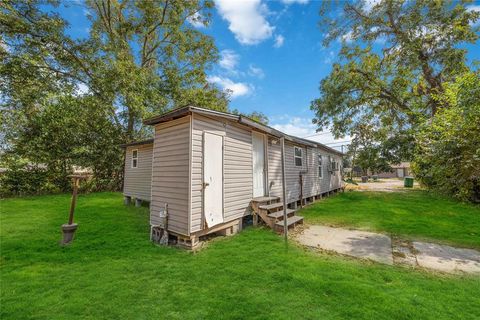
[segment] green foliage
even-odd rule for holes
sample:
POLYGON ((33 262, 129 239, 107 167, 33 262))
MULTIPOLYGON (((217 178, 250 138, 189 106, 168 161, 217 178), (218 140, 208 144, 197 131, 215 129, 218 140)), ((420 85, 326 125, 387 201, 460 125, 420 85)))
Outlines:
MULTIPOLYGON (((304 250, 291 242, 287 246, 281 237, 268 230, 247 228, 237 236, 214 239, 202 250, 194 254, 177 249, 154 246, 149 240, 148 209, 122 206, 122 194, 98 193, 79 197, 75 217, 79 225, 74 242, 68 247, 63 248, 58 245, 61 235, 59 228, 68 218, 70 195, 45 196, 3 200, 1 205, 0 226, 1 266, 0 315, 1 319, 136 319, 140 318, 155 319, 307 319, 474 319, 480 317, 478 294, 480 280, 478 276, 445 276, 393 266, 389 266, 304 250)), ((461 223, 459 232, 447 232, 447 236, 464 238, 468 235, 469 223, 461 223)), ((343 203, 337 203, 337 212, 347 212, 343 203)), ((350 214, 355 214, 356 202, 352 200, 350 214)), ((422 224, 426 229, 430 224, 422 224)))
POLYGON ((250 113, 243 113, 236 109, 234 109, 230 111, 231 113, 244 116, 259 123, 266 125, 268 125, 268 118, 266 115, 259 111, 254 111, 250 113))
POLYGON ((368 173, 375 174, 381 172, 390 171, 391 168, 386 158, 382 156, 381 151, 381 147, 377 145, 367 145, 369 146, 364 146, 359 150, 357 152, 356 165, 362 169, 364 175, 367 175, 368 173))
MULTIPOLYGON (((56 98, 52 98, 50 102, 30 115, 25 126, 19 129, 19 133, 13 149, 6 152, 5 157, 12 159, 6 163, 8 177, 20 177, 18 165, 34 164, 43 168, 39 177, 43 177, 43 186, 40 180, 29 185, 13 179, 2 180, 3 188, 9 188, 14 194, 33 193, 42 193, 49 190, 49 185, 53 185, 60 191, 67 191, 71 189, 69 176, 74 166, 88 168, 94 173, 91 190, 111 189, 115 190, 119 188, 121 184, 123 163, 123 151, 118 147, 123 142, 121 131, 105 114, 105 110, 96 106, 96 100, 90 96, 79 97, 66 95, 56 98), (17 161, 20 154, 23 161, 17 161)), ((22 170, 26 176, 32 170, 22 170)))
MULTIPOLYGON (((448 107, 448 102, 435 99, 434 95, 444 93, 444 83, 453 80, 455 76, 468 70, 466 63, 466 50, 461 47, 465 43, 475 43, 478 39, 478 28, 474 22, 479 20, 480 12, 467 10, 465 2, 453 3, 449 1, 402 1, 384 0, 370 8, 365 1, 345 2, 343 15, 332 20, 326 3, 321 26, 327 34, 326 45, 335 40, 341 40, 342 44, 338 62, 334 64, 331 73, 320 82, 320 97, 311 103, 311 109, 317 114, 314 120, 320 128, 330 125, 337 136, 355 132, 359 126, 370 125, 375 140, 382 142, 396 135, 396 133, 415 129, 433 116, 440 109, 448 107)), ((411 147, 403 158, 407 158, 411 152, 411 147)))
MULTIPOLYGON (((143 126, 142 119, 185 105, 194 105, 223 111, 227 110, 228 100, 226 94, 206 82, 206 71, 218 58, 217 50, 211 37, 199 32, 189 21, 194 21, 209 25, 213 1, 166 0, 130 1, 117 0, 105 1, 90 0, 83 3, 81 9, 87 12, 92 24, 89 36, 84 39, 73 39, 68 34, 69 25, 58 13, 58 5, 70 5, 66 2, 42 0, 0 2, 0 143, 9 156, 46 167, 49 182, 63 192, 70 188, 68 176, 74 165, 93 169, 94 179, 89 182, 90 190, 106 189, 117 190, 121 185, 123 157, 119 144, 151 136, 151 128, 143 126)), ((16 185, 35 193, 42 191, 41 183, 33 183, 28 187, 19 181, 16 185)), ((13 171, 17 172, 14 162, 10 162, 13 171)))
POLYGON ((413 167, 416 177, 420 179, 422 183, 431 188, 464 200, 480 202, 480 78, 478 73, 468 73, 460 77, 454 82, 445 85, 445 93, 436 97, 440 103, 447 103, 451 107, 440 110, 432 120, 421 127, 421 132, 418 137, 418 146, 413 167))
POLYGON ((13 157, 4 157, 0 166, 7 170, 0 174, 0 197, 6 197, 18 195, 31 194, 51 193, 60 191, 56 185, 50 181, 48 172, 44 166, 32 164, 27 161, 13 157))

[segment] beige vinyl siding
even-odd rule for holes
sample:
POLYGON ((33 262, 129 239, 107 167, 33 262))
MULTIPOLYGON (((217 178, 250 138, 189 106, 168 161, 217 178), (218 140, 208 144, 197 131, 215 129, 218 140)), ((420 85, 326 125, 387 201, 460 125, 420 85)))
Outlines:
POLYGON ((250 129, 233 123, 226 120, 220 120, 195 114, 194 113, 192 123, 192 159, 191 204, 191 232, 202 230, 203 220, 203 173, 202 169, 203 159, 203 132, 208 132, 224 136, 224 166, 223 170, 224 188, 224 221, 227 222, 243 216, 248 213, 248 209, 253 193, 252 143, 252 135, 250 129))
MULTIPOLYGON (((300 200, 300 171, 303 175, 303 196, 304 198, 313 196, 333 190, 341 187, 341 178, 340 171, 335 171, 333 175, 329 172, 329 156, 335 157, 341 164, 341 157, 320 149, 292 143, 286 141, 285 146, 285 151, 286 155, 285 159, 287 190, 287 202, 290 203, 300 200), (295 146, 302 148, 302 167, 295 166, 294 149, 295 146), (318 154, 323 155, 323 163, 322 165, 323 179, 318 178, 318 154)), ((269 195, 282 197, 281 145, 278 138, 269 137, 268 150, 268 185, 271 186, 269 195), (271 141, 277 141, 275 144, 271 141)))
POLYGON ((280 139, 273 137, 269 137, 268 140, 267 152, 268 166, 268 182, 267 186, 269 189, 269 195, 278 197, 283 198, 282 192, 282 163, 281 150, 280 139))
POLYGON ((289 203, 300 199, 300 181, 299 177, 300 173, 306 171, 306 163, 305 146, 299 145, 295 145, 285 141, 285 161, 286 175, 287 202, 289 203), (294 151, 294 147, 298 147, 302 149, 302 166, 296 166, 295 163, 294 151))
MULTIPOLYGON (((338 163, 339 163, 339 170, 333 171, 328 173, 329 180, 328 178, 329 188, 331 190, 336 189, 341 187, 342 183, 341 178, 341 174, 340 167, 342 163, 342 158, 336 155, 330 154, 331 157, 338 163)), ((328 166, 330 166, 330 163, 328 159, 327 162, 328 166)))
POLYGON ((161 208, 168 204, 168 230, 186 235, 189 234, 189 206, 190 140, 190 115, 185 117, 167 122, 155 125, 155 137, 153 151, 152 182, 152 199, 150 207, 150 213, 154 224, 159 223, 156 219, 161 208))
POLYGON ((146 144, 142 145, 130 146, 126 147, 124 178, 124 184, 123 195, 128 196, 146 201, 150 201, 151 195, 152 160, 153 144, 146 144), (132 156, 133 150, 137 150, 137 168, 132 168, 132 156))

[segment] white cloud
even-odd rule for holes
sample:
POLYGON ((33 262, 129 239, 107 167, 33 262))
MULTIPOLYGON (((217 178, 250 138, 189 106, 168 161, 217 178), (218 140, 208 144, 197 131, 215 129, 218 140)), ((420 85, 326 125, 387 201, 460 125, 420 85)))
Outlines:
POLYGON ((348 32, 344 35, 342 35, 341 39, 346 42, 349 43, 351 43, 353 40, 353 33, 354 32, 350 31, 348 32))
MULTIPOLYGON (((475 11, 480 12, 480 5, 471 5, 466 7, 467 11, 471 11, 469 12, 475 11)), ((478 20, 475 23, 471 23, 472 26, 479 26, 480 24, 480 19, 476 19, 478 20)))
POLYGON ((240 58, 241 57, 232 50, 226 49, 227 50, 222 50, 220 53, 220 58, 219 65, 223 68, 230 71, 234 71, 237 65, 240 58))
POLYGON ((284 4, 288 5, 296 3, 301 4, 306 4, 310 1, 308 0, 281 0, 284 4))
POLYGON ((368 11, 369 11, 375 6, 379 4, 382 0, 365 0, 364 3, 364 8, 368 11))
POLYGON ((90 93, 89 87, 85 84, 83 83, 77 83, 76 88, 76 94, 79 95, 84 95, 90 93))
POLYGON ((187 20, 190 24, 196 28, 204 28, 205 26, 204 22, 204 18, 199 12, 195 12, 195 13, 187 18, 187 20))
POLYGON ((275 40, 274 47, 277 48, 281 47, 284 43, 284 39, 285 40, 283 36, 281 35, 277 35, 275 38, 275 40))
POLYGON ((313 124, 310 118, 298 117, 294 117, 286 115, 282 115, 281 117, 269 117, 272 119, 281 119, 282 123, 275 123, 271 125, 274 128, 290 135, 298 137, 303 138, 325 144, 339 150, 341 149, 340 145, 344 144, 348 144, 348 142, 343 142, 352 139, 348 136, 336 140, 328 130, 316 133, 317 126, 313 124))
POLYGON ((250 64, 249 67, 248 74, 251 76, 258 77, 256 78, 263 79, 265 76, 264 71, 259 67, 255 67, 254 65, 250 64))
POLYGON ((324 60, 324 63, 327 64, 331 64, 333 62, 335 55, 334 51, 331 50, 326 56, 324 60))
POLYGON ((233 99, 240 96, 244 96, 250 94, 253 90, 251 86, 248 84, 240 82, 235 82, 228 78, 219 76, 209 76, 207 79, 208 82, 218 85, 221 89, 230 91, 231 93, 231 98, 233 99))
POLYGON ((470 5, 472 6, 468 6, 466 7, 467 11, 476 11, 480 12, 480 5, 470 5))
POLYGON ((242 44, 251 45, 259 43, 271 37, 275 27, 271 26, 265 17, 268 13, 267 5, 261 4, 261 0, 214 0, 219 13, 223 19, 229 21, 229 30, 234 34, 236 39, 242 44))

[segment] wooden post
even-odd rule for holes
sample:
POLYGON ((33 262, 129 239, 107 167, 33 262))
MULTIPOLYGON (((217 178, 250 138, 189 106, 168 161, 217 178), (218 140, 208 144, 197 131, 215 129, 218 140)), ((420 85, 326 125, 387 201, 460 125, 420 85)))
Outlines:
POLYGON ((67 245, 72 242, 76 230, 78 226, 74 221, 74 214, 76 203, 77 196, 79 185, 80 180, 87 177, 83 175, 76 174, 68 176, 73 179, 73 189, 70 209, 68 223, 62 225, 63 241, 62 239, 61 245, 67 245))
POLYGON ((70 210, 68 224, 70 225, 73 223, 74 213, 76 202, 77 195, 78 191, 79 183, 80 178, 77 176, 73 176, 74 183, 70 210))
POLYGON ((300 208, 303 208, 303 203, 304 205, 303 198, 303 177, 302 173, 299 174, 300 190, 300 208))
POLYGON ((288 233, 287 212, 287 201, 286 182, 285 161, 285 141, 284 136, 280 138, 281 143, 282 165, 282 181, 283 203, 283 212, 284 232, 284 236, 286 243, 288 239, 288 233))

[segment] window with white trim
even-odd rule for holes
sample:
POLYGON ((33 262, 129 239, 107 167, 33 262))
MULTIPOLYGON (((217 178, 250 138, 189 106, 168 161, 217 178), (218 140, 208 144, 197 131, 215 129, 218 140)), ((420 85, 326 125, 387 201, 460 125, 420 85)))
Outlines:
POLYGON ((296 147, 294 147, 294 160, 295 166, 302 166, 303 156, 302 154, 303 152, 302 148, 296 147))
POLYGON ((323 174, 322 159, 322 155, 318 155, 318 176, 321 180, 323 178, 323 174))
POLYGON ((138 150, 136 149, 134 150, 132 150, 132 160, 131 167, 133 168, 137 168, 138 164, 138 150))

